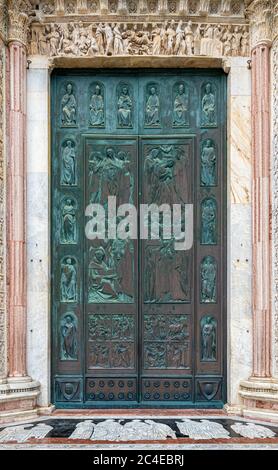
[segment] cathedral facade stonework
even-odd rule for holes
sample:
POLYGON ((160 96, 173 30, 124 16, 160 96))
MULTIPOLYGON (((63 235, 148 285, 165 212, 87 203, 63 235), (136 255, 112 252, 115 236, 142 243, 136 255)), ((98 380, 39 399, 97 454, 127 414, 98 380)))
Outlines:
POLYGON ((52 412, 50 379, 51 371, 50 235, 51 231, 50 132, 50 77, 53 69, 128 69, 149 68, 222 69, 227 75, 227 308, 227 403, 225 407, 228 413, 278 421, 278 218, 277 91, 278 29, 278 9, 276 0, 175 0, 48 0, 0 0, 0 423, 52 412))

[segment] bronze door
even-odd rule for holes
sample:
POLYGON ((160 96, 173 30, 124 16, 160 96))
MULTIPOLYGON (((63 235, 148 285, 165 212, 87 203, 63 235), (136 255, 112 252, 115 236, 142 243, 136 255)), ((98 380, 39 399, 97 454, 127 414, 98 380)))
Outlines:
POLYGON ((226 187, 226 81, 223 73, 215 71, 108 71, 73 72, 57 71, 52 78, 52 365, 53 402, 58 407, 222 407, 226 396, 226 187), (174 238, 140 239, 140 204, 158 204, 192 204, 194 209, 194 231, 193 244, 190 250, 176 250, 174 238), (136 236, 127 235, 125 239, 113 236, 117 226, 124 223, 125 214, 113 215, 107 197, 115 201, 116 210, 121 204, 133 204, 138 210, 136 236), (106 233, 105 239, 91 239, 95 228, 91 222, 97 214, 89 211, 90 204, 99 204, 104 211, 103 222, 106 233))

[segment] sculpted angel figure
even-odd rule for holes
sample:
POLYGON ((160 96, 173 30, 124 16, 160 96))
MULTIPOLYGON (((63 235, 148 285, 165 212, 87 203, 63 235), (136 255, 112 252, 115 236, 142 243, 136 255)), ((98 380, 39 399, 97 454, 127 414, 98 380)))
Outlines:
POLYGON ((192 55, 193 53, 193 43, 194 37, 192 29, 192 21, 188 21, 188 23, 184 30, 185 40, 186 47, 186 51, 187 55, 192 55))
POLYGON ((178 55, 183 55, 185 52, 185 38, 184 31, 182 26, 183 22, 184 21, 180 20, 177 26, 176 31, 175 49, 175 53, 178 55))

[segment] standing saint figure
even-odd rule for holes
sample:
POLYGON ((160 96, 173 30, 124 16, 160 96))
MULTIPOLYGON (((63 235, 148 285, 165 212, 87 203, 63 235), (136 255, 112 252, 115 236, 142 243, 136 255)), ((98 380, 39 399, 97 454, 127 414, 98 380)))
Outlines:
POLYGON ((62 152, 62 157, 61 180, 61 184, 63 185, 67 185, 71 186, 76 184, 76 166, 75 159, 76 159, 74 146, 72 141, 68 140, 62 152))
POLYGON ((207 198, 202 202, 201 215, 201 243, 206 245, 217 244, 216 219, 216 204, 215 200, 211 198, 207 198))
POLYGON ((206 256, 203 260, 201 264, 201 302, 204 303, 216 302, 216 264, 215 259, 210 256, 206 256))
POLYGON ((77 332, 76 321, 72 314, 67 314, 65 318, 63 319, 61 327, 61 360, 77 360, 77 332))
POLYGON ((173 119, 173 124, 176 128, 177 127, 183 126, 188 124, 188 98, 186 94, 185 93, 184 84, 180 83, 182 84, 179 84, 178 89, 176 96, 174 100, 173 119))
POLYGON ((145 124, 149 126, 155 126, 159 125, 160 121, 159 115, 160 107, 160 103, 159 98, 157 94, 156 88, 152 85, 149 92, 149 96, 146 103, 145 116, 145 124))
POLYGON ((122 34, 120 30, 120 25, 119 23, 115 25, 113 29, 114 39, 114 55, 123 55, 124 53, 123 41, 122 34))
POLYGON ((65 243, 75 243, 76 241, 76 209, 73 201, 69 198, 68 198, 65 203, 63 208, 62 215, 62 241, 65 243))
POLYGON ((202 99, 202 125, 216 125, 216 107, 215 96, 213 92, 212 93, 212 88, 210 83, 205 84, 205 91, 204 95, 202 99))
MULTIPOLYGON (((105 39, 106 43, 105 54, 108 55, 112 55, 114 50, 113 46, 114 40, 114 35, 113 30, 110 24, 106 23, 104 29, 105 39)), ((112 25, 113 27, 114 29, 114 25, 112 25)))
POLYGON ((124 85, 121 90, 121 92, 118 99, 118 114, 117 112, 118 119, 118 123, 119 127, 132 127, 132 100, 129 94, 129 90, 127 86, 124 85))
POLYGON ((76 269, 72 262, 72 258, 67 258, 65 262, 61 266, 61 280, 60 284, 61 292, 61 302, 77 302, 77 276, 76 269))
POLYGON ((91 98, 90 105, 90 125, 94 127, 99 127, 104 125, 104 101, 103 97, 101 93, 101 88, 98 84, 95 86, 95 90, 91 98))
POLYGON ((202 319, 201 323, 202 355, 202 361, 216 361, 216 321, 212 316, 207 316, 202 319))
POLYGON ((180 20, 177 26, 176 31, 175 49, 175 53, 178 55, 184 55, 185 53, 185 40, 184 31, 182 26, 183 22, 184 21, 180 20))
POLYGON ((193 54, 193 47, 194 35, 192 29, 192 21, 188 21, 188 23, 184 30, 185 39, 186 49, 186 54, 190 56, 193 54))
POLYGON ((73 87, 71 83, 68 83, 66 87, 66 93, 63 95, 61 103, 62 109, 62 124, 65 126, 71 126, 76 124, 76 108, 77 106, 76 99, 73 93, 73 87))
POLYGON ((99 54, 102 55, 104 54, 104 27, 102 23, 99 23, 96 28, 96 30, 95 37, 98 49, 99 54))
POLYGON ((161 43, 162 41, 160 29, 157 25, 157 23, 154 23, 153 26, 152 35, 152 39, 153 49, 152 51, 153 55, 160 55, 161 51, 161 43))
POLYGON ((201 158, 201 186, 216 186, 216 158, 215 149, 211 140, 207 139, 204 144, 202 149, 201 158))

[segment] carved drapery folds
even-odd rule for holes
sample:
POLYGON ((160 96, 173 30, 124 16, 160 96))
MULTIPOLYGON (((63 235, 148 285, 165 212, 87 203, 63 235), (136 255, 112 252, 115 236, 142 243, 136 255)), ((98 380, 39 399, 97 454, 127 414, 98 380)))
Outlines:
POLYGON ((235 25, 194 23, 190 20, 186 21, 173 19, 169 21, 149 23, 135 23, 131 24, 121 23, 91 23, 79 21, 72 21, 64 23, 55 22, 44 24, 33 22, 30 33, 29 46, 29 53, 33 55, 37 54, 54 56, 98 56, 133 55, 156 56, 172 55, 177 56, 209 56, 213 57, 232 56, 249 56, 249 33, 247 25, 235 25))

